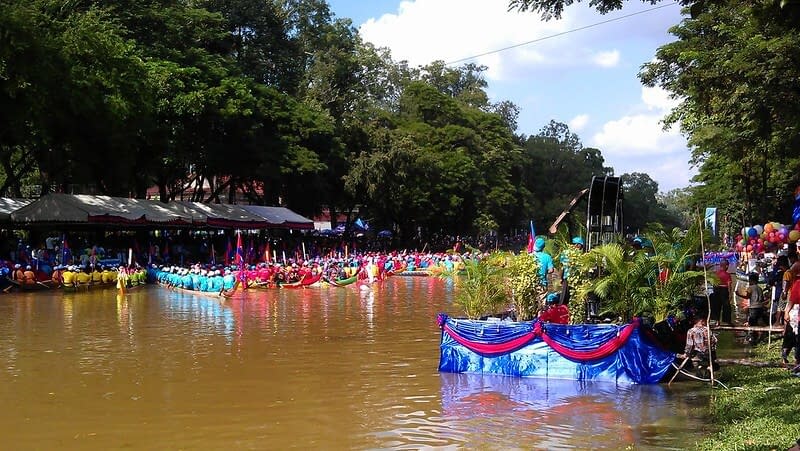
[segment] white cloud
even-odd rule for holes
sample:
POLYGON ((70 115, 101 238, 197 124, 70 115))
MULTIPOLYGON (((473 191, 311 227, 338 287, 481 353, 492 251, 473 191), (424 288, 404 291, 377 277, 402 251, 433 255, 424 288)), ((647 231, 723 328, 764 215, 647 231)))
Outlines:
POLYGON ((642 99, 648 110, 656 110, 660 112, 667 113, 674 108, 680 103, 680 99, 674 99, 670 97, 670 93, 660 87, 642 87, 642 99))
POLYGON ((610 51, 600 52, 594 55, 592 59, 595 64, 601 67, 607 68, 616 66, 619 62, 620 58, 620 54, 618 50, 614 49, 616 50, 610 51))
POLYGON ((637 114, 606 122, 600 132, 596 133, 592 139, 593 145, 601 149, 605 155, 617 155, 621 156, 644 155, 671 153, 686 146, 685 140, 679 133, 676 127, 665 131, 661 122, 663 116, 659 114, 637 114))
POLYGON ((593 136, 591 145, 600 149, 609 164, 614 167, 618 174, 629 172, 640 172, 647 173, 658 182, 661 192, 674 188, 687 186, 693 174, 688 164, 689 156, 686 140, 680 133, 677 126, 663 130, 663 117, 678 102, 670 98, 667 92, 659 88, 643 87, 641 92, 642 108, 647 112, 628 115, 606 122, 598 133, 593 136))
POLYGON ((582 130, 587 124, 589 119, 589 115, 585 114, 581 114, 568 121, 568 125, 571 132, 576 132, 582 130))
MULTIPOLYGON (((362 37, 377 46, 390 48, 394 59, 408 61, 412 66, 423 65, 435 60, 450 62, 563 33, 597 21, 599 16, 588 8, 568 8, 560 20, 542 21, 536 13, 508 12, 506 0, 407 0, 401 2, 396 13, 370 19, 361 25, 359 30, 362 37)), ((616 66, 620 59, 620 51, 595 48, 596 43, 586 39, 586 33, 577 32, 563 35, 496 53, 478 57, 471 61, 488 66, 487 77, 496 80, 529 76, 532 69, 544 67, 616 66)))

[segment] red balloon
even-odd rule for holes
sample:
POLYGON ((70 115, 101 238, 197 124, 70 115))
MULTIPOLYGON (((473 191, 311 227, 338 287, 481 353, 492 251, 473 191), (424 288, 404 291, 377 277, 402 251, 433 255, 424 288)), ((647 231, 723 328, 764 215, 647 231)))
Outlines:
POLYGON ((778 236, 779 241, 781 241, 781 242, 785 240, 786 236, 784 233, 779 233, 778 236))
POLYGON ((753 250, 753 245, 748 245, 746 248, 747 252, 752 252, 753 250))

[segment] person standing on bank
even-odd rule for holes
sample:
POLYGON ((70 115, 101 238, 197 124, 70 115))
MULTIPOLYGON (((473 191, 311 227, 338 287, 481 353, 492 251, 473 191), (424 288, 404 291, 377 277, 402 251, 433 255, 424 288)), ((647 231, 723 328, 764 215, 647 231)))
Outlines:
POLYGON ((782 351, 782 358, 785 364, 787 363, 789 346, 794 345, 795 353, 795 365, 800 365, 800 279, 800 265, 795 262, 790 269, 792 280, 787 290, 788 294, 787 304, 784 310, 784 319, 794 334, 794 343, 784 343, 782 351))
POLYGON ((730 302, 731 275, 728 271, 729 263, 727 259, 723 259, 720 263, 720 267, 715 273, 719 281, 714 287, 713 291, 711 307, 711 319, 730 324, 732 320, 732 312, 730 302))

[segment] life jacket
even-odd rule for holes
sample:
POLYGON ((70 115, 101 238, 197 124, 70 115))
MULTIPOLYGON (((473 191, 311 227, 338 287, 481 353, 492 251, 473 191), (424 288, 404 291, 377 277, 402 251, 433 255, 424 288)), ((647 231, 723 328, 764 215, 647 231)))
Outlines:
POLYGON ((30 270, 26 270, 23 275, 24 275, 24 283, 30 285, 35 284, 36 282, 36 277, 34 272, 30 270))
POLYGON ((60 285, 63 283, 63 279, 62 274, 63 274, 63 270, 59 269, 54 271, 51 277, 51 279, 55 284, 60 285))

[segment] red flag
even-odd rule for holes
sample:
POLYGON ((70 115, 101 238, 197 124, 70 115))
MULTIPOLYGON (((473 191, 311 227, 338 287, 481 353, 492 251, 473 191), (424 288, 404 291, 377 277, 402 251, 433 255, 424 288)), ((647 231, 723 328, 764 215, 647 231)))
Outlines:
POLYGON ((530 230, 528 242, 527 247, 527 252, 529 253, 533 253, 534 251, 535 236, 535 232, 533 224, 533 221, 530 221, 530 230))

